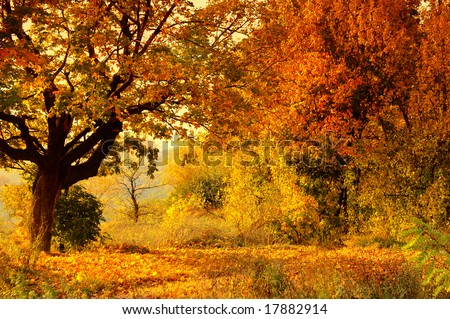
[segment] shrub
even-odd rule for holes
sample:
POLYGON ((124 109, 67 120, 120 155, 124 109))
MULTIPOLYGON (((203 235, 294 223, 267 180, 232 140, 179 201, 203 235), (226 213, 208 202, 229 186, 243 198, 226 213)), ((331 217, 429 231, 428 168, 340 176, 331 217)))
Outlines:
POLYGON ((226 175, 226 170, 221 167, 209 167, 203 164, 199 165, 195 165, 187 164, 183 166, 175 165, 175 164, 170 167, 170 176, 167 177, 168 181, 166 181, 174 187, 174 189, 170 196, 177 198, 181 197, 186 198, 191 196, 195 196, 199 198, 203 201, 203 207, 209 210, 217 209, 223 206, 223 192, 226 184, 224 180, 226 175))
POLYGON ((409 236, 409 241, 406 247, 418 251, 417 260, 424 270, 425 274, 423 285, 430 287, 434 290, 433 297, 443 297, 448 298, 450 294, 450 234, 446 234, 435 227, 416 218, 416 227, 410 229, 405 235, 409 236))
POLYGON ((172 198, 173 202, 164 216, 162 221, 158 226, 158 234, 154 244, 161 246, 211 246, 220 245, 226 236, 227 229, 222 219, 209 213, 204 207, 204 198, 200 198, 194 194, 186 198, 172 198))
POLYGON ((55 217, 53 233, 57 242, 65 244, 80 249, 92 242, 101 238, 100 222, 104 221, 101 203, 97 198, 85 191, 82 187, 75 185, 68 191, 61 196, 58 201, 55 210, 55 217))
POLYGON ((299 244, 309 244, 320 239, 322 228, 321 219, 317 211, 317 204, 313 197, 305 194, 300 188, 298 179, 293 168, 287 167, 281 164, 269 166, 263 164, 251 167, 239 166, 233 167, 227 182, 223 212, 224 217, 235 226, 240 236, 248 239, 257 231, 266 238, 260 238, 260 242, 267 243, 281 242, 299 244))

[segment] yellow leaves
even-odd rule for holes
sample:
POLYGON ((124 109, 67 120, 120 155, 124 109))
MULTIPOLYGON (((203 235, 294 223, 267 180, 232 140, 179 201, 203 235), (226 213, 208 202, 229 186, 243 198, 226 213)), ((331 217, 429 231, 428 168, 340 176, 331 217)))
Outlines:
POLYGON ((75 276, 75 280, 79 282, 82 282, 85 277, 80 273, 79 273, 75 276))
MULTIPOLYGON (((325 288, 328 297, 359 297, 381 297, 377 293, 393 289, 411 276, 411 269, 408 263, 409 256, 401 251, 370 248, 347 248, 331 250, 310 246, 268 246, 257 248, 219 249, 181 249, 173 248, 154 250, 148 253, 140 254, 122 252, 117 248, 111 247, 78 253, 62 255, 44 255, 38 261, 34 270, 26 275, 25 284, 39 295, 44 295, 50 285, 54 297, 65 298, 236 298, 252 298, 256 296, 255 288, 265 277, 257 276, 258 266, 271 268, 275 261, 278 267, 299 291, 313 292, 325 288)), ((317 294, 307 296, 317 298, 317 294)))
POLYGON ((6 209, 12 212, 12 215, 16 217, 25 218, 30 209, 31 205, 31 200, 32 196, 30 190, 29 192, 28 186, 24 184, 18 185, 6 185, 2 186, 1 199, 4 204, 6 209))

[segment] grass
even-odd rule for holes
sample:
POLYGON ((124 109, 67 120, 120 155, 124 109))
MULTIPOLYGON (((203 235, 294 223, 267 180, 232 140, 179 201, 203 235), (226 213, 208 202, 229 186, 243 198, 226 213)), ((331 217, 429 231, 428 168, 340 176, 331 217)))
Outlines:
POLYGON ((169 248, 153 249, 132 245, 98 247, 88 251, 49 255, 41 255, 32 268, 20 264, 20 258, 11 258, 4 250, 0 256, 0 297, 5 298, 218 298, 222 299, 237 298, 432 298, 432 290, 422 286, 422 272, 410 261, 411 255, 399 249, 369 248, 356 248, 326 249, 313 246, 275 246, 232 248, 169 248))

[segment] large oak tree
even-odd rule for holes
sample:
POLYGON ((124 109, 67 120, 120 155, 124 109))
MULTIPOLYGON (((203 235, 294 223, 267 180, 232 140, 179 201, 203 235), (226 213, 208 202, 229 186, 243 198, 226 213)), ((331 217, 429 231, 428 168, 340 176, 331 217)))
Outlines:
POLYGON ((34 181, 30 231, 32 244, 39 250, 49 251, 55 204, 62 190, 82 180, 97 175, 101 165, 120 133, 125 129, 148 133, 154 136, 164 136, 174 129, 183 129, 183 123, 198 125, 210 125, 221 114, 230 114, 232 110, 222 110, 224 106, 211 99, 227 88, 233 90, 225 73, 232 54, 228 53, 236 40, 235 33, 242 32, 250 25, 249 12, 239 1, 213 1, 206 7, 196 9, 189 0, 132 0, 128 1, 108 0, 81 1, 61 0, 2 0, 0 27, 0 158, 3 167, 20 168, 32 163, 37 171, 34 181))

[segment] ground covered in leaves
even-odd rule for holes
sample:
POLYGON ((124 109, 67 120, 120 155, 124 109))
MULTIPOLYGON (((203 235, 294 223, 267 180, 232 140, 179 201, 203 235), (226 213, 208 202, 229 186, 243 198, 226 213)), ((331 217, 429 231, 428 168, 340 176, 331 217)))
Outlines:
POLYGON ((4 283, 2 290, 3 297, 19 298, 287 298, 427 298, 432 295, 422 284, 421 272, 411 261, 411 254, 397 249, 361 248, 326 249, 315 247, 289 246, 276 246, 244 248, 217 248, 209 249, 175 248, 149 250, 145 247, 127 246, 100 247, 94 250, 61 254, 41 255, 34 265, 28 268, 17 266, 11 260, 9 275, 2 279, 4 283))

